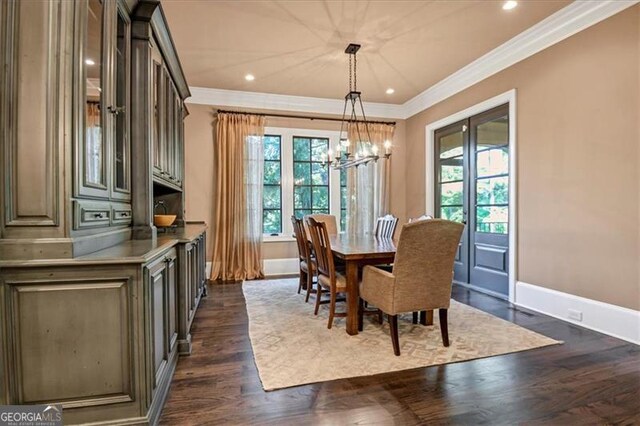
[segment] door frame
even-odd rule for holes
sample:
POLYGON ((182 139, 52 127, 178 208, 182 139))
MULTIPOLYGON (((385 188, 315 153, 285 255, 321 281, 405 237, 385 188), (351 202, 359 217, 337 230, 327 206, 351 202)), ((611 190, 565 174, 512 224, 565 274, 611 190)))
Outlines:
POLYGON ((509 223, 509 273, 508 277, 509 287, 508 301, 514 303, 516 299, 517 259, 518 255, 517 238, 517 165, 516 110, 516 88, 496 96, 434 122, 427 124, 425 128, 425 149, 426 169, 425 178, 426 200, 425 213, 435 217, 435 187, 434 183, 435 169, 435 131, 441 128, 507 103, 509 107, 509 223))

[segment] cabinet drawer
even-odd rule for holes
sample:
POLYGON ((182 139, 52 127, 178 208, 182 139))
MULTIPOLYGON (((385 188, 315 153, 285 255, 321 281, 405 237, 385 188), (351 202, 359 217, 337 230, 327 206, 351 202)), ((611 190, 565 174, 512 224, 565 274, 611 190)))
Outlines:
POLYGON ((111 208, 109 203, 101 203, 78 201, 74 201, 74 229, 84 229, 98 227, 110 226, 111 208))
POLYGON ((130 205, 112 205, 112 219, 111 223, 115 225, 126 225, 132 223, 132 211, 130 205))

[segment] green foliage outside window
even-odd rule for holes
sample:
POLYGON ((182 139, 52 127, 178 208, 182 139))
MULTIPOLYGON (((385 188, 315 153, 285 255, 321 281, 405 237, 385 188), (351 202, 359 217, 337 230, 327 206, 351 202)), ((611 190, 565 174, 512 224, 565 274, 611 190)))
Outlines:
POLYGON ((329 167, 321 164, 328 150, 329 140, 325 138, 315 138, 293 137, 293 169, 294 187, 293 191, 294 203, 294 215, 299 218, 309 214, 323 213, 329 214, 329 167))
POLYGON ((264 168, 263 187, 263 234, 278 234, 282 232, 282 208, 281 185, 281 136, 265 135, 263 139, 264 168))

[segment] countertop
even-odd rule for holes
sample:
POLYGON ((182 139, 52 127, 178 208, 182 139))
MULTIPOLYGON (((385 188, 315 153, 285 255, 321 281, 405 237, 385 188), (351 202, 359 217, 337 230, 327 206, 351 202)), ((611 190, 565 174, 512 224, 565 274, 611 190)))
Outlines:
POLYGON ((23 267, 81 265, 106 264, 144 264, 165 251, 178 244, 191 241, 207 230, 207 225, 203 224, 188 224, 183 227, 176 228, 175 232, 167 233, 162 233, 154 240, 130 240, 90 254, 73 258, 0 261, 0 267, 23 267))

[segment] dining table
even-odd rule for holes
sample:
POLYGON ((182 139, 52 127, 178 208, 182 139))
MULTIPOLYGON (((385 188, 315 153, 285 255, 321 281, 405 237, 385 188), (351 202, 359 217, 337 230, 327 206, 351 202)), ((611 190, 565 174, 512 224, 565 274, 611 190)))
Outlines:
POLYGON ((394 260, 397 247, 397 242, 390 238, 379 238, 372 235, 352 235, 342 233, 330 237, 331 247, 334 257, 341 260, 346 266, 346 276, 347 288, 346 301, 347 305, 346 332, 350 335, 358 335, 359 278, 361 269, 367 265, 392 264, 394 260))

